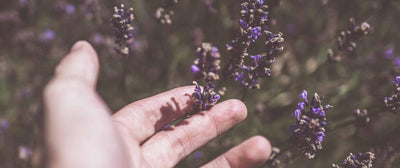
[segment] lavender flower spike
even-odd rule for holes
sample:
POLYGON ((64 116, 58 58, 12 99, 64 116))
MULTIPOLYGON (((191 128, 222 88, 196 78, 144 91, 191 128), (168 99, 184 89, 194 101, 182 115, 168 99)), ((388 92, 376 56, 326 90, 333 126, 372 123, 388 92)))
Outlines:
POLYGON ((197 48, 196 55, 197 57, 191 67, 191 70, 195 80, 203 80, 208 84, 213 82, 219 79, 218 71, 220 70, 220 57, 221 57, 218 49, 210 43, 202 43, 202 45, 201 46, 197 48))
POLYGON ((317 150, 322 149, 322 141, 325 136, 326 124, 326 110, 333 106, 327 105, 322 105, 322 98, 316 94, 312 97, 310 101, 307 100, 307 91, 303 91, 300 95, 301 100, 298 104, 297 108, 293 114, 296 118, 296 124, 290 128, 292 134, 291 138, 297 146, 298 149, 306 156, 310 159, 314 158, 317 150))
POLYGON ((283 51, 283 47, 280 47, 284 40, 281 36, 283 35, 279 33, 275 35, 267 31, 263 33, 265 33, 268 39, 265 43, 265 54, 254 55, 250 55, 252 61, 250 65, 241 65, 240 70, 242 71, 237 73, 235 80, 240 83, 246 88, 251 89, 259 89, 260 87, 259 82, 260 78, 268 77, 271 76, 271 67, 279 53, 283 51))
POLYGON ((241 68, 243 63, 243 59, 249 55, 247 51, 249 46, 261 37, 266 30, 265 30, 268 19, 267 18, 268 14, 267 10, 268 6, 264 2, 263 0, 244 0, 241 4, 241 18, 239 21, 240 26, 240 30, 237 34, 236 39, 232 40, 230 44, 227 44, 227 50, 231 53, 232 57, 231 56, 230 62, 224 69, 225 73, 228 77, 235 78, 237 74, 237 69, 241 68))
POLYGON ((400 76, 397 76, 393 82, 394 83, 395 83, 396 88, 390 97, 385 97, 384 99, 384 103, 387 111, 397 114, 400 113, 400 76))
POLYGON ((210 43, 202 43, 202 45, 197 48, 196 54, 197 58, 195 59, 194 63, 191 67, 191 70, 196 81, 203 81, 205 84, 205 88, 203 89, 199 86, 197 82, 193 82, 196 86, 195 91, 192 95, 195 101, 195 107, 198 111, 202 111, 207 110, 214 106, 219 99, 220 99, 220 95, 215 92, 215 81, 219 79, 218 73, 220 68, 220 54, 217 48, 210 43))
POLYGON ((129 50, 128 46, 131 41, 132 41, 134 28, 132 25, 134 19, 133 8, 129 8, 129 10, 126 10, 124 5, 122 4, 121 3, 120 8, 116 7, 114 7, 114 12, 113 17, 111 21, 115 29, 115 34, 116 38, 115 42, 117 45, 115 49, 118 52, 124 55, 128 55, 129 54, 129 50))
POLYGON ((220 95, 216 93, 213 85, 208 85, 203 89, 194 81, 193 83, 196 85, 195 90, 195 91, 192 95, 193 99, 194 97, 195 105, 195 111, 202 111, 207 110, 214 106, 220 98, 220 95))
POLYGON ((360 153, 357 155, 353 155, 351 152, 350 154, 343 162, 341 165, 337 165, 333 164, 333 168, 372 168, 372 162, 375 158, 373 153, 369 152, 365 152, 367 153, 360 153))

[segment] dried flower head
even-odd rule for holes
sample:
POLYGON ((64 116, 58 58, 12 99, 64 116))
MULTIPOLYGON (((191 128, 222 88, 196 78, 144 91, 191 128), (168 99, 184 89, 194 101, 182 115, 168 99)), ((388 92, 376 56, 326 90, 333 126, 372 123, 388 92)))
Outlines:
POLYGON ((311 99, 311 101, 308 101, 307 96, 307 91, 304 90, 300 95, 301 100, 298 104, 297 108, 293 114, 296 118, 296 124, 290 127, 292 133, 291 137, 294 142, 299 150, 306 156, 310 159, 314 158, 317 150, 322 149, 322 141, 325 136, 326 126, 326 110, 333 106, 327 105, 322 105, 322 98, 316 93, 311 99))
POLYGON ((154 14, 154 16, 160 23, 165 24, 171 24, 172 22, 171 18, 174 13, 174 11, 170 9, 171 7, 175 6, 178 2, 178 0, 162 0, 162 6, 158 8, 154 14))
MULTIPOLYGON (((371 26, 366 22, 363 22, 361 25, 357 26, 354 18, 351 18, 350 21, 348 29, 344 31, 341 31, 339 36, 337 39, 338 51, 340 52, 344 52, 353 53, 356 47, 356 42, 362 38, 363 37, 369 34, 371 30, 371 26)), ((336 62, 340 61, 340 54, 336 54, 331 50, 329 50, 328 56, 331 61, 335 61, 336 62)))
POLYGON ((393 82, 396 86, 396 88, 390 97, 385 97, 384 100, 385 106, 387 111, 397 114, 400 113, 400 76, 397 76, 393 82))
POLYGON ((197 83, 196 81, 192 82, 196 85, 195 90, 195 91, 192 95, 193 99, 194 97, 195 105, 195 111, 202 111, 207 110, 214 106, 220 98, 220 94, 219 96, 215 91, 215 86, 210 84, 211 85, 206 85, 206 87, 202 89, 197 83))
POLYGON ((154 16, 160 23, 165 24, 170 24, 172 23, 171 18, 171 16, 175 13, 171 10, 172 11, 167 11, 162 7, 161 7, 157 9, 154 15, 154 16))
POLYGON ((353 116, 355 117, 356 123, 357 125, 362 126, 368 124, 370 121, 370 119, 368 115, 368 111, 365 109, 357 109, 353 111, 353 116))
POLYGON ((353 155, 351 152, 350 154, 343 162, 341 165, 337 165, 333 164, 333 168, 372 168, 372 162, 375 158, 373 153, 369 152, 365 152, 367 153, 360 153, 357 155, 353 155))
POLYGON ((114 27, 116 39, 115 42, 117 46, 115 48, 116 51, 124 55, 128 55, 129 53, 129 47, 128 47, 131 41, 132 41, 134 28, 132 24, 134 19, 133 8, 128 8, 130 9, 126 10, 124 5, 122 4, 121 3, 120 8, 116 7, 114 7, 114 13, 112 18, 111 21, 114 27))
POLYGON ((207 83, 210 83, 215 81, 219 79, 218 71, 220 70, 220 54, 218 48, 214 46, 210 43, 202 43, 202 45, 201 46, 197 48, 196 55, 197 57, 191 67, 191 70, 196 81, 197 80, 204 80, 206 84, 207 83))

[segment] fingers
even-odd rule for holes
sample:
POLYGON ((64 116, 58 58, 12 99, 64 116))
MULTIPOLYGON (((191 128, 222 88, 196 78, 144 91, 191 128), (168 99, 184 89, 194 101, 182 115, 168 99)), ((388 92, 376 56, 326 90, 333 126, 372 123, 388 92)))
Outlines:
POLYGON ((121 164, 126 163, 117 157, 125 159, 118 143, 118 136, 114 130, 109 112, 107 108, 95 91, 95 87, 97 78, 99 65, 97 55, 89 43, 81 41, 75 44, 71 51, 61 62, 56 69, 55 76, 46 87, 44 93, 46 136, 46 142, 49 154, 49 167, 112 167, 116 165, 107 165, 107 159, 114 159, 121 160, 121 164), (103 158, 107 158, 102 160, 95 160, 96 157, 103 158), (100 155, 111 155, 106 157, 100 155))
POLYGON ((156 134, 143 144, 142 148, 144 159, 151 164, 151 167, 172 167, 182 159, 196 149, 213 139, 246 118, 247 112, 246 106, 240 100, 229 100, 218 104, 208 111, 199 113, 183 121, 179 124, 171 127, 156 134), (157 162, 152 161, 156 158, 157 162))
POLYGON ((145 140, 159 130, 164 126, 188 113, 192 110, 192 101, 191 95, 194 91, 194 86, 187 86, 174 89, 148 98, 137 101, 128 105, 116 113, 113 117, 117 124, 123 125, 130 131, 132 135, 137 141, 141 142, 145 140))
POLYGON ((244 168, 242 167, 250 168, 254 168, 262 166, 266 162, 269 157, 271 153, 271 146, 268 140, 261 136, 256 136, 249 139, 220 156, 203 166, 201 168, 244 168))

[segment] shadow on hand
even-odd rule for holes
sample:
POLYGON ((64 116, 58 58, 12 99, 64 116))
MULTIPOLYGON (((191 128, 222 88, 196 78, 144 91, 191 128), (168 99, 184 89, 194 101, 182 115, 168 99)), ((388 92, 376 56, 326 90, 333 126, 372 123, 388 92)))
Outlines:
POLYGON ((175 97, 171 97, 169 102, 168 102, 160 108, 161 113, 161 117, 156 123, 155 127, 157 128, 161 128, 160 131, 172 131, 176 127, 184 125, 188 125, 190 123, 185 119, 190 117, 191 115, 195 113, 194 108, 193 109, 194 102, 192 96, 189 94, 184 94, 190 98, 185 104, 183 109, 177 101, 175 97), (172 112, 176 113, 181 114, 182 117, 178 118, 173 115, 171 115, 172 112), (166 125, 165 126, 165 121, 173 121, 166 125), (175 126, 173 127, 170 126, 175 126))

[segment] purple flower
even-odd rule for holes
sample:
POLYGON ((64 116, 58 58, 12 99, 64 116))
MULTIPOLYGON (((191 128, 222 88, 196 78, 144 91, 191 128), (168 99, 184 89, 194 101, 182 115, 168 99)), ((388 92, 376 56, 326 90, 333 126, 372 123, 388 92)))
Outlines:
POLYGON ((65 11, 67 14, 71 14, 75 13, 75 6, 71 4, 67 4, 65 7, 65 11))
POLYGON ((92 41, 96 44, 103 44, 104 42, 104 36, 101 34, 97 33, 93 35, 91 39, 92 39, 92 41))
POLYGON ((197 166, 200 166, 202 158, 203 158, 203 152, 199 151, 195 151, 193 154, 194 158, 194 160, 197 166))
POLYGON ((384 103, 387 111, 398 114, 399 112, 400 114, 400 76, 397 76, 393 82, 394 84, 395 82, 396 89, 395 89, 390 97, 385 97, 384 99, 384 103))
POLYGON ((262 37, 261 28, 262 27, 256 27, 252 29, 251 28, 251 32, 250 36, 249 36, 252 41, 255 42, 255 40, 257 40, 261 35, 262 37))
POLYGON ((357 155, 353 155, 351 152, 350 154, 343 162, 341 165, 337 165, 333 164, 333 167, 336 168, 372 168, 372 163, 375 158, 374 154, 370 152, 365 152, 367 153, 360 153, 357 155))
POLYGON ((308 94, 306 90, 302 90, 304 91, 301 93, 299 97, 305 101, 306 102, 308 102, 307 98, 307 94, 308 94))
POLYGON ((392 82, 395 83, 396 85, 400 85, 400 76, 396 76, 394 81, 392 82))
POLYGON ((199 67, 196 65, 192 65, 191 68, 191 72, 194 74, 196 74, 200 72, 201 71, 199 67))
POLYGON ((10 125, 9 121, 7 120, 1 120, 0 123, 0 135, 2 135, 6 132, 10 125))
POLYGON ((54 40, 55 36, 55 32, 54 31, 50 29, 47 29, 39 35, 39 40, 42 42, 50 42, 50 41, 54 40))
POLYGON ((316 94, 311 98, 311 102, 307 100, 307 91, 304 90, 300 95, 302 101, 298 103, 298 106, 293 115, 296 119, 296 124, 290 128, 292 134, 291 138, 297 146, 298 149, 306 156, 310 159, 315 157, 316 152, 318 149, 322 149, 322 141, 325 136, 326 118, 326 110, 332 107, 328 105, 322 105, 322 99, 316 94))
POLYGON ((386 58, 391 59, 393 59, 394 55, 393 48, 390 48, 386 49, 384 53, 386 58))
POLYGON ((400 58, 398 57, 396 57, 393 62, 394 62, 394 64, 398 67, 400 67, 400 58))
POLYGON ((114 7, 114 13, 112 18, 111 21, 114 27, 116 39, 115 42, 117 45, 115 49, 116 49, 116 51, 124 55, 128 55, 129 53, 129 47, 128 47, 131 41, 132 41, 134 28, 132 24, 134 19, 133 8, 129 8, 129 10, 126 10, 124 5, 122 4, 121 3, 120 8, 116 7, 114 7))

